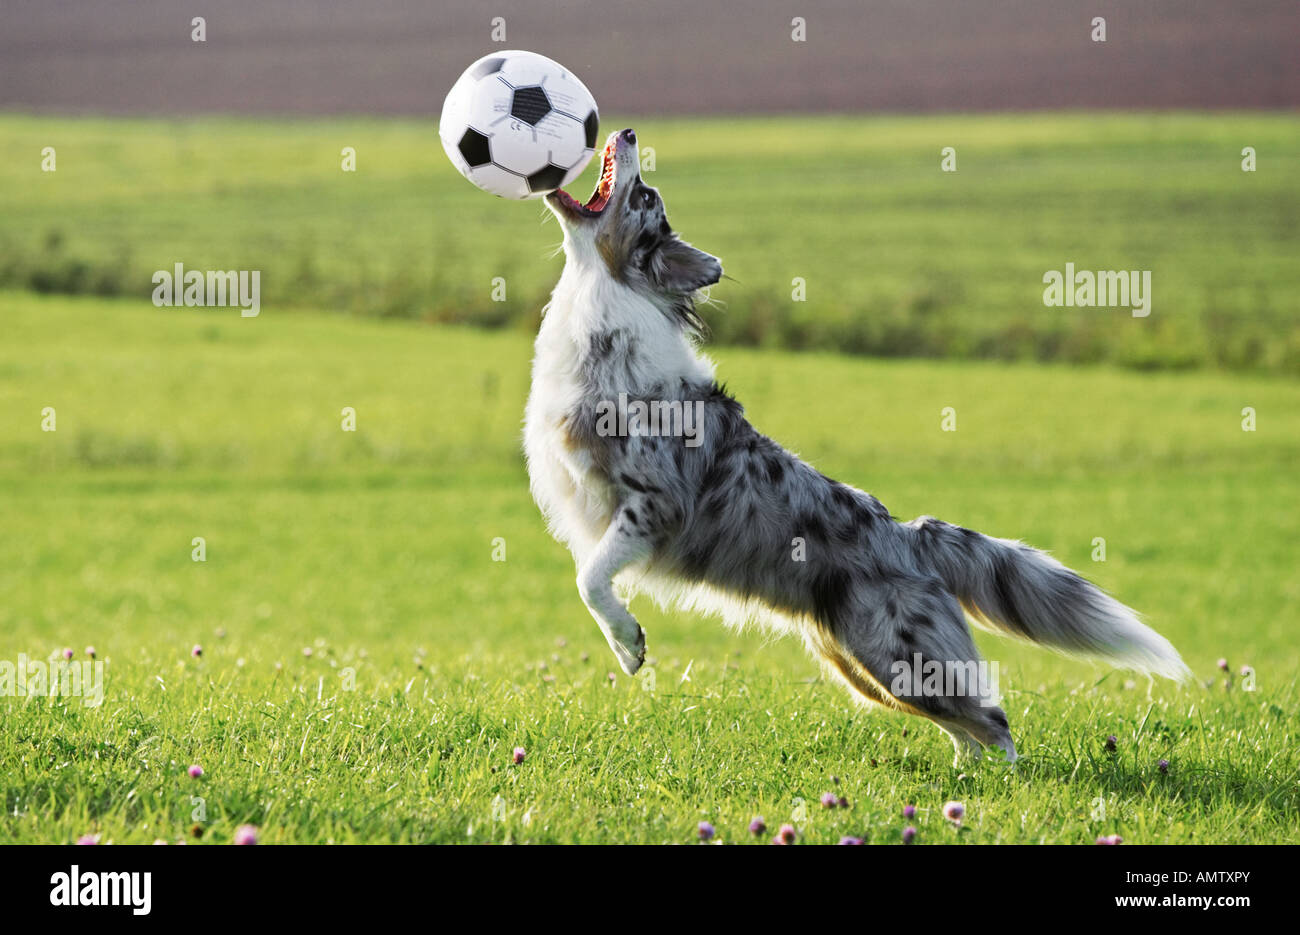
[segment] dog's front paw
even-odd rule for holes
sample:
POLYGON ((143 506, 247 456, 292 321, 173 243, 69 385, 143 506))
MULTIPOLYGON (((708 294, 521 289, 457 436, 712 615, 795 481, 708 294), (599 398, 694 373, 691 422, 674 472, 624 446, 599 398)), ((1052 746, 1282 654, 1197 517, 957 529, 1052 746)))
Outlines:
POLYGON ((630 676, 634 676, 644 664, 646 651, 645 646, 645 632, 643 628, 638 627, 638 633, 636 641, 631 647, 619 642, 614 645, 614 651, 624 672, 630 676))

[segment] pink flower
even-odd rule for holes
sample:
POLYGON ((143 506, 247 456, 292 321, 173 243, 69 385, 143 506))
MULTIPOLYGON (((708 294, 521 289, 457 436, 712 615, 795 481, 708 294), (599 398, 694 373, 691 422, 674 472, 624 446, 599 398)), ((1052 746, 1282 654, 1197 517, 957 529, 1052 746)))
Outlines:
POLYGON ((196 658, 201 657, 203 651, 201 645, 195 644, 191 651, 191 655, 196 658))
POLYGON ((964 804, 958 801, 948 801, 943 805, 942 812, 945 818, 955 824, 960 825, 966 810, 964 804))
POLYGON ((205 774, 203 769, 199 764, 194 764, 189 767, 187 771, 189 776, 196 779, 200 778, 205 774))
POLYGON ((1105 749, 1109 752, 1114 752, 1117 748, 1117 737, 1114 735, 1110 735, 1106 738, 1105 745, 1105 749))
POLYGON ((902 813, 904 818, 909 819, 909 820, 914 818, 916 813, 916 809, 914 805, 908 804, 904 806, 902 813))
POLYGON ((751 834, 757 836, 764 834, 767 828, 764 818, 761 816, 756 816, 751 821, 748 829, 751 834))
POLYGON ((1225 672, 1229 671, 1229 664, 1226 658, 1220 658, 1217 663, 1217 667, 1221 670, 1225 672))
POLYGON ((1098 837, 1095 842, 1098 845, 1118 845, 1123 842, 1123 838, 1117 834, 1098 837))
POLYGON ((85 650, 86 655, 93 659, 96 657, 96 649, 92 646, 87 646, 85 650))
POLYGON ((522 764, 524 761, 527 753, 523 747, 515 747, 513 753, 513 761, 515 765, 522 764))
POLYGON ((248 824, 238 826, 234 834, 233 843, 237 845, 256 845, 258 842, 258 830, 255 826, 248 824))
POLYGON ((84 834, 77 839, 76 844, 79 845, 99 845, 99 834, 84 834))
POLYGON ((850 846, 859 846, 863 844, 863 840, 860 838, 848 836, 844 836, 839 840, 839 845, 850 846))
POLYGON ((916 828, 912 826, 908 826, 903 829, 902 838, 904 844, 911 844, 918 833, 916 828))
POLYGON ((1167 759, 1160 759, 1157 764, 1157 769, 1163 774, 1167 774, 1169 770, 1170 764, 1167 759))
POLYGON ((709 821, 701 821, 698 825, 697 832, 698 836, 701 841, 707 841, 713 838, 715 834, 715 828, 709 821))
POLYGON ((823 794, 820 801, 824 808, 832 809, 836 807, 837 803, 837 797, 832 793, 828 792, 823 794))
POLYGON ((74 651, 69 647, 67 647, 62 650, 62 656, 67 660, 71 660, 74 655, 74 651))
POLYGON ((773 843, 785 845, 791 845, 795 843, 796 837, 796 832, 793 826, 789 824, 783 824, 780 828, 777 835, 774 839, 773 843))

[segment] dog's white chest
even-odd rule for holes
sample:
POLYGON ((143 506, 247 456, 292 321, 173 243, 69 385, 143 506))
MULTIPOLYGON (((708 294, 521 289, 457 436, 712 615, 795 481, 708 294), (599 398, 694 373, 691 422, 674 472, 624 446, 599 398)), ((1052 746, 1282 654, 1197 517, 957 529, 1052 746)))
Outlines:
POLYGON ((598 403, 614 403, 622 392, 630 396, 653 395, 653 388, 712 379, 712 363, 700 356, 657 306, 607 277, 566 266, 536 340, 531 389, 526 411, 524 441, 533 496, 545 515, 552 533, 580 557, 602 537, 617 505, 611 482, 585 445, 575 439, 570 419, 581 409, 592 410, 598 403), (615 345, 632 350, 620 356, 616 350, 603 359, 604 367, 589 367, 593 347, 615 345), (602 342, 600 338, 617 331, 620 342, 602 342))
POLYGON ((539 336, 525 421, 524 444, 533 496, 546 518, 552 533, 579 557, 598 541, 608 523, 615 505, 608 480, 596 467, 589 453, 573 442, 565 423, 580 403, 582 390, 575 368, 573 349, 553 346, 543 336, 539 336))

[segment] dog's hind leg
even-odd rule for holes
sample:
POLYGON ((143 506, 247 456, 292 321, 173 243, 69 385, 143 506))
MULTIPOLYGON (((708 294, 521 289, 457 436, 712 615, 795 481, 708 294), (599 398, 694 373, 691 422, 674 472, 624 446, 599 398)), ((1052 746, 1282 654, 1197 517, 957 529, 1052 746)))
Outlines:
POLYGON ((836 640, 881 693, 886 691, 897 708, 932 719, 953 740, 957 762, 978 755, 979 745, 1001 747, 1010 761, 1017 757, 1005 714, 997 705, 995 679, 990 678, 986 665, 981 662, 957 600, 943 589, 938 580, 915 577, 893 577, 852 587, 831 623, 836 640))
POLYGON ((646 525, 644 511, 638 515, 635 502, 627 502, 620 506, 596 547, 579 568, 577 583, 580 596, 596 621, 625 673, 633 676, 643 663, 645 655, 645 634, 639 624, 615 592, 613 582, 619 572, 649 557, 652 552, 652 539, 646 525))
POLYGON ((828 631, 818 629, 813 631, 808 642, 813 652, 821 657, 829 672, 839 678, 860 702, 893 709, 903 708, 899 702, 870 675, 839 643, 828 631))
POLYGON ((814 649, 823 659, 832 673, 838 676, 860 701, 928 718, 934 722, 952 741, 954 748, 954 765, 981 757, 981 745, 957 722, 939 718, 895 696, 871 675, 852 653, 844 649, 833 636, 825 633, 825 638, 813 640, 814 649))

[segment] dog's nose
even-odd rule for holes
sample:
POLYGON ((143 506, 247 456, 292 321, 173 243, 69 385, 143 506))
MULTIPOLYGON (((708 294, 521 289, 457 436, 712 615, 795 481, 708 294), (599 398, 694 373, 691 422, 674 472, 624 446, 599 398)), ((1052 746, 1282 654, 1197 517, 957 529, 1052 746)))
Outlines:
POLYGON ((623 130, 620 135, 623 140, 630 144, 635 144, 637 140, 634 129, 628 128, 623 130))

